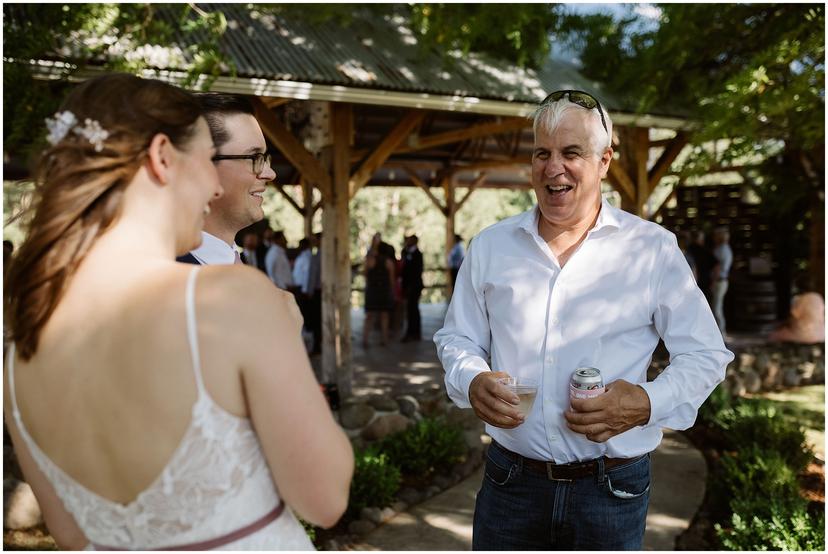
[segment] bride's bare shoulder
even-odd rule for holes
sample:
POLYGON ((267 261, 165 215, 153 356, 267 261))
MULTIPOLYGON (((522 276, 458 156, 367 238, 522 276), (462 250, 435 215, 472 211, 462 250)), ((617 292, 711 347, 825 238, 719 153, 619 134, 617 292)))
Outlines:
POLYGON ((227 315, 237 315, 252 323, 266 319, 277 319, 288 318, 289 322, 301 317, 293 294, 279 288, 260 270, 246 266, 234 265, 204 266, 198 278, 197 287, 197 303, 209 310, 217 310, 227 315))

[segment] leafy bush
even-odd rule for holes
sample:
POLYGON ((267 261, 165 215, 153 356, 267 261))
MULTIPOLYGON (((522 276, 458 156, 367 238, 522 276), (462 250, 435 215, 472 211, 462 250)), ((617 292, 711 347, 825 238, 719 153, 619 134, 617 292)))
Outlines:
POLYGON ((720 414, 731 407, 732 401, 731 395, 723 385, 719 384, 699 409, 698 415, 700 420, 709 424, 716 425, 720 414))
POLYGON ((740 402, 732 408, 723 411, 718 418, 720 425, 727 433, 732 447, 739 450, 760 446, 766 452, 778 452, 795 473, 805 468, 813 457, 813 453, 806 444, 804 430, 795 423, 784 419, 774 407, 765 403, 749 402, 740 402))
POLYGON ((381 442, 379 449, 388 455, 392 462, 399 465, 403 473, 419 477, 424 477, 441 468, 447 467, 459 461, 465 453, 466 449, 461 428, 448 423, 442 418, 425 418, 414 426, 388 437, 381 442))
MULTIPOLYGON (((785 458, 779 453, 772 450, 766 451, 757 445, 752 445, 732 454, 725 454, 720 461, 720 473, 718 481, 724 497, 736 501, 752 498, 761 493, 761 501, 767 504, 767 498, 785 499, 798 496, 799 486, 795 472, 786 462, 785 458)), ((744 511, 734 508, 735 513, 745 513, 744 511)))
POLYGON ((825 536, 824 531, 825 519, 824 514, 810 515, 804 507, 804 502, 792 510, 789 506, 777 504, 772 498, 766 497, 762 499, 768 506, 769 515, 764 517, 756 516, 743 516, 736 512, 732 517, 732 529, 725 529, 719 524, 715 525, 716 533, 723 547, 728 550, 742 551, 761 550, 778 550, 795 551, 810 550, 823 551, 825 547, 825 536))
POLYGON ((349 510, 355 515, 364 507, 370 506, 383 507, 390 504, 395 494, 399 490, 401 479, 399 467, 392 463, 387 454, 378 452, 374 447, 355 453, 355 469, 350 489, 349 510))

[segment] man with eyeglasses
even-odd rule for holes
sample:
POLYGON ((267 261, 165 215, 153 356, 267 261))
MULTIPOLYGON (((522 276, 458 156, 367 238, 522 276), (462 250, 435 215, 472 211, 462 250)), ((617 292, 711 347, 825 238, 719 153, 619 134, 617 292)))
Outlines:
POLYGON ((263 133, 254 115, 256 111, 249 99, 240 95, 217 93, 201 93, 196 95, 208 124, 217 151, 213 159, 225 194, 210 203, 210 212, 205 218, 201 247, 178 259, 184 262, 202 264, 226 264, 241 263, 239 254, 234 244, 235 236, 240 230, 264 218, 262 207, 263 195, 267 183, 275 178, 263 133))
POLYGON ((650 486, 650 454, 662 440, 662 428, 685 429, 693 424, 700 405, 724 377, 724 369, 734 356, 726 349, 711 312, 672 233, 602 201, 600 186, 612 160, 612 121, 596 98, 583 91, 564 90, 550 94, 535 111, 532 183, 538 204, 531 210, 488 227, 475 238, 460 269, 444 326, 434 337, 444 369, 448 394, 460 408, 473 408, 493 440, 487 452, 485 475, 475 508, 473 546, 474 550, 642 550, 650 486), (570 398, 570 380, 575 369, 599 368, 606 390, 593 398, 570 398), (659 338, 670 351, 670 364, 653 382, 647 382, 647 370, 659 338), (519 397, 498 381, 506 377, 538 385, 533 404, 519 397), (531 406, 523 414, 518 404, 531 406))

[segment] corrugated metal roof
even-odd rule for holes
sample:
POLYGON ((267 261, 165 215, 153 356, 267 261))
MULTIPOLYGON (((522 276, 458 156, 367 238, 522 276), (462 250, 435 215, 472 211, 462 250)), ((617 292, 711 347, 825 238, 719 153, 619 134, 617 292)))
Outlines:
POLYGON ((223 12, 229 26, 221 42, 222 49, 234 63, 238 76, 365 88, 370 89, 467 97, 514 102, 538 102, 550 91, 568 88, 584 89, 597 95, 609 110, 628 111, 597 83, 582 76, 574 65, 551 59, 541 71, 520 68, 507 62, 475 54, 454 57, 448 65, 438 52, 422 50, 412 30, 397 16, 379 16, 357 7, 347 27, 334 20, 312 25, 307 19, 283 13, 275 14, 241 4, 201 4, 200 9, 223 12))

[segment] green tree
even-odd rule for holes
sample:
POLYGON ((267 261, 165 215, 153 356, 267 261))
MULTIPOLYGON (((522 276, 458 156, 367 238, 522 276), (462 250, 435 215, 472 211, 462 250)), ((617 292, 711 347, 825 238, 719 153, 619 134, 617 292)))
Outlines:
POLYGON ((640 111, 654 111, 663 106, 678 107, 699 123, 693 138, 694 149, 684 166, 685 173, 702 174, 714 165, 738 164, 751 158, 765 161, 746 175, 762 198, 780 236, 777 261, 783 270, 798 264, 789 244, 802 245, 803 266, 809 266, 810 287, 824 290, 824 128, 825 32, 824 6, 815 4, 659 4, 660 15, 656 27, 641 26, 640 17, 632 14, 618 18, 607 15, 568 18, 565 23, 571 43, 580 51, 584 74, 607 84, 610 89, 640 111), (714 153, 701 145, 719 139, 724 148, 714 153))
POLYGON ((189 83, 199 75, 216 76, 231 69, 219 46, 219 40, 227 25, 221 11, 207 13, 190 4, 79 4, 4 4, 3 44, 4 54, 4 151, 23 157, 42 146, 42 133, 32 133, 33 129, 43 129, 43 119, 55 111, 66 91, 67 80, 40 80, 35 78, 36 67, 31 60, 54 60, 74 68, 81 68, 92 63, 114 71, 136 72, 142 69, 156 67, 175 68, 187 73, 189 83))

